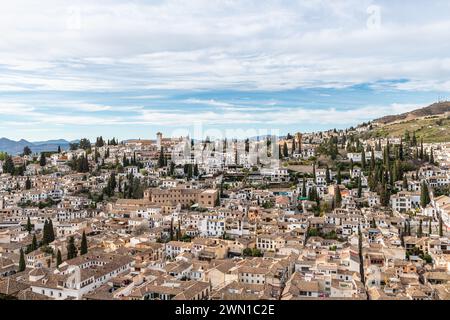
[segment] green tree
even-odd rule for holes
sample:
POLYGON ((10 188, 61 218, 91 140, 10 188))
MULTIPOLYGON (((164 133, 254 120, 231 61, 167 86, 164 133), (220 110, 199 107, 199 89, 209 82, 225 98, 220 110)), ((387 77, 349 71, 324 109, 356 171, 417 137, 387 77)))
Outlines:
POLYGON ((408 182, 407 177, 405 174, 403 177, 402 187, 404 190, 408 190, 408 182))
POLYGON ((32 230, 32 226, 31 221, 29 215, 27 218, 26 230, 27 231, 30 233, 32 230))
POLYGON ((330 171, 328 165, 326 168, 326 183, 329 184, 330 184, 331 180, 330 175, 330 171))
POLYGON ((3 172, 6 173, 14 174, 15 168, 12 158, 8 155, 5 155, 5 159, 3 165, 3 172))
POLYGON ((61 252, 58 248, 56 260, 56 266, 59 267, 59 266, 62 262, 62 257, 61 252))
POLYGON ((424 160, 424 151, 423 142, 423 138, 421 138, 420 148, 420 152, 419 156, 421 160, 424 160))
POLYGON ((27 146, 25 146, 23 150, 23 155, 26 156, 31 155, 32 153, 31 149, 27 146))
POLYGON ((67 250, 67 260, 69 260, 75 258, 77 255, 78 254, 77 249, 75 245, 75 241, 73 236, 71 236, 68 241, 67 250))
POLYGON ((169 175, 172 176, 174 176, 175 172, 175 164, 172 160, 170 163, 169 175))
POLYGON ((106 186, 103 191, 108 197, 114 196, 115 190, 115 189, 117 185, 116 178, 114 170, 113 173, 112 171, 108 180, 107 186, 106 186))
POLYGON ((283 145, 283 155, 286 159, 289 155, 288 152, 288 149, 286 141, 285 141, 283 145))
POLYGON ((38 249, 38 245, 37 241, 36 236, 34 233, 33 236, 30 251, 31 252, 37 249, 38 249))
POLYGON ((361 155, 361 164, 362 170, 364 170, 366 166, 366 160, 365 151, 363 147, 361 155))
POLYGON ((306 180, 304 176, 303 178, 302 187, 302 191, 301 196, 304 198, 308 197, 307 196, 306 184, 306 180))
POLYGON ((215 206, 220 206, 221 202, 220 201, 220 193, 217 193, 217 196, 215 202, 215 206))
POLYGON ((398 159, 402 161, 404 160, 403 142, 403 139, 401 139, 399 147, 398 155, 398 159))
POLYGON ((313 167, 313 179, 314 183, 317 183, 316 176, 316 167, 314 162, 313 167))
POLYGON ((363 246, 363 239, 361 229, 359 225, 358 228, 358 248, 360 271, 360 275, 362 283, 365 283, 364 263, 363 246))
POLYGON ((86 150, 92 149, 91 148, 91 142, 88 140, 90 139, 82 138, 79 143, 79 148, 86 150))
POLYGON ((165 161, 164 155, 164 151, 163 147, 161 147, 160 152, 159 158, 158 161, 158 167, 160 168, 164 167, 165 161))
POLYGON ((374 217, 373 217, 370 224, 370 227, 374 229, 377 228, 376 221, 374 217))
POLYGON ((51 242, 50 239, 51 236, 50 236, 48 220, 46 219, 44 222, 43 230, 42 243, 44 245, 46 245, 50 243, 51 242))
POLYGON ((338 168, 336 180, 336 181, 339 186, 342 182, 341 173, 341 167, 339 166, 338 168))
POLYGON ((340 208, 342 204, 342 197, 341 192, 339 186, 336 186, 335 189, 335 196, 334 201, 336 208, 340 208))
POLYGON ((27 177, 25 184, 25 188, 26 190, 30 190, 32 186, 31 181, 29 177, 27 177))
POLYGON ((80 250, 80 255, 83 255, 87 253, 88 251, 88 247, 87 240, 86 236, 85 231, 83 231, 80 250))
POLYGON ((199 175, 199 170, 197 162, 196 164, 195 162, 193 175, 196 177, 200 176, 199 175))
POLYGON ((362 184, 361 173, 358 178, 358 192, 357 190, 358 194, 358 198, 361 198, 362 194, 362 184))
POLYGON ((424 208, 429 204, 431 200, 430 199, 428 187, 426 183, 427 182, 422 182, 421 191, 421 195, 420 199, 421 207, 424 208))
POLYGON ((420 220, 418 229, 417 236, 420 238, 422 238, 423 234, 422 220, 420 220))
POLYGON ((55 240, 55 236, 54 231, 52 220, 49 218, 48 226, 49 238, 50 242, 49 243, 53 242, 55 240))
POLYGON ((40 157, 39 163, 41 167, 44 167, 46 164, 46 158, 45 153, 41 152, 40 157))
POLYGON ((187 178, 188 180, 192 179, 193 175, 193 173, 192 164, 189 164, 188 167, 187 178))
POLYGON ((372 147, 371 149, 371 153, 370 168, 371 171, 374 170, 376 162, 375 159, 375 151, 372 147))
POLYGON ((173 218, 171 218, 170 227, 170 234, 169 232, 170 241, 173 241, 174 239, 174 233, 173 228, 174 230, 173 222, 173 218))
POLYGON ((25 257, 23 249, 21 247, 20 251, 19 266, 19 267, 18 271, 20 272, 25 271, 26 268, 25 257))

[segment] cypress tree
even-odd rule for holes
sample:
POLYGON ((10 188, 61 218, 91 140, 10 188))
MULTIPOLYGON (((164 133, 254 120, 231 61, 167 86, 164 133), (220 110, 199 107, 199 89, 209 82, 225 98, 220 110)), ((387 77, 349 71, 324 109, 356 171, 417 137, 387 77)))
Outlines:
POLYGON ((417 231, 417 235, 420 239, 423 235, 422 224, 422 220, 420 220, 419 224, 418 233, 417 231))
POLYGON ((55 239, 55 237, 54 230, 52 221, 49 217, 48 227, 49 239, 49 243, 53 242, 55 239))
POLYGON ((195 163, 194 168, 194 173, 193 173, 195 177, 198 177, 199 175, 199 170, 198 165, 199 164, 195 163))
POLYGON ((361 198, 362 194, 362 184, 361 173, 358 178, 358 198, 361 198))
POLYGON ((431 227, 432 222, 433 221, 429 220, 428 225, 428 235, 429 237, 432 233, 432 225, 431 227))
POLYGON ((371 150, 371 155, 370 170, 374 170, 375 166, 375 152, 373 148, 371 150))
POLYGON ((307 195, 306 185, 306 181, 305 177, 303 177, 302 190, 302 196, 304 199, 307 195))
POLYGON ((83 255, 87 253, 88 251, 88 247, 87 240, 86 236, 85 231, 83 231, 80 250, 80 255, 83 255))
POLYGON ((404 247, 405 247, 404 236, 404 232, 402 231, 398 232, 400 233, 401 246, 404 247))
POLYGON ((216 198, 215 205, 216 206, 220 206, 220 193, 218 193, 216 198))
POLYGON ((289 155, 288 152, 288 149, 286 141, 285 141, 283 145, 283 155, 286 159, 289 155))
POLYGON ((421 138, 420 153, 420 159, 423 160, 424 160, 424 151, 423 142, 423 138, 421 138))
POLYGON ((44 153, 42 153, 40 154, 40 158, 39 162, 41 167, 44 167, 46 164, 46 158, 44 153))
POLYGON ((38 245, 37 241, 36 236, 34 233, 33 236, 30 251, 34 251, 34 250, 38 249, 38 245))
POLYGON ((373 217, 370 224, 370 227, 374 229, 377 228, 376 222, 374 217, 373 217))
POLYGON ((32 186, 31 183, 31 181, 29 177, 27 177, 27 179, 25 183, 25 188, 26 190, 30 190, 32 186))
POLYGON ((358 226, 358 249, 360 264, 360 272, 361 280, 364 284, 365 282, 364 264, 363 250, 363 246, 362 242, 363 242, 362 234, 360 226, 358 226))
POLYGON ((25 257, 23 249, 21 247, 20 252, 19 267, 18 272, 26 271, 25 270, 26 268, 25 257))
POLYGON ((432 165, 433 164, 435 163, 434 158, 433 149, 431 149, 430 158, 429 156, 429 161, 432 165))
POLYGON ((442 217, 440 217, 439 220, 439 236, 442 237, 443 237, 443 224, 442 217))
POLYGON ((342 197, 341 192, 339 186, 336 186, 335 189, 335 206, 338 208, 340 208, 342 204, 342 197))
POLYGON ((56 262, 56 266, 59 267, 59 266, 62 262, 62 256, 60 250, 58 249, 57 253, 56 262))
POLYGON ((340 185, 342 181, 341 174, 341 168, 339 165, 338 169, 337 176, 336 180, 338 185, 340 185))
POLYGON ((399 148, 399 152, 398 156, 399 160, 403 160, 402 161, 404 160, 403 147, 403 139, 401 139, 399 148))
POLYGON ((408 190, 408 182, 406 174, 405 176, 404 174, 403 179, 402 187, 404 190, 408 190))
POLYGON ((172 161, 170 164, 170 168, 169 172, 170 176, 174 176, 175 172, 175 163, 172 161))
POLYGON ((326 168, 326 183, 329 184, 330 184, 331 180, 330 175, 330 171, 328 165, 326 168))
POLYGON ((75 241, 73 236, 71 236, 68 241, 67 250, 67 260, 68 260, 72 259, 76 257, 78 252, 77 253, 77 249, 75 245, 75 241))
POLYGON ((417 146, 417 139, 415 131, 413 133, 412 142, 412 146, 417 146))
POLYGON ((48 224, 47 218, 44 223, 43 229, 42 244, 45 245, 49 244, 50 242, 50 238, 48 224))
POLYGON ((178 219, 178 226, 176 234, 177 241, 179 241, 181 238, 181 230, 180 219, 178 219))
POLYGON ((32 230, 32 226, 29 215, 27 218, 26 231, 28 231, 30 233, 32 230))
POLYGON ((365 151, 363 147, 361 154, 361 164, 362 170, 364 170, 366 166, 365 151))
POLYGON ((189 164, 188 167, 187 179, 189 180, 192 179, 193 174, 192 165, 193 164, 189 164))
POLYGON ((316 176, 315 162, 313 165, 313 178, 315 185, 317 183, 316 176))
POLYGON ((173 219, 172 217, 170 224, 170 241, 174 240, 173 227, 173 219))
POLYGON ((423 182, 421 188, 421 195, 420 199, 421 207, 424 208, 429 204, 431 200, 430 199, 428 187, 426 183, 427 182, 423 182))
POLYGON ((160 153, 158 161, 158 167, 161 168, 164 166, 165 159, 164 158, 164 150, 162 146, 160 152, 160 153))

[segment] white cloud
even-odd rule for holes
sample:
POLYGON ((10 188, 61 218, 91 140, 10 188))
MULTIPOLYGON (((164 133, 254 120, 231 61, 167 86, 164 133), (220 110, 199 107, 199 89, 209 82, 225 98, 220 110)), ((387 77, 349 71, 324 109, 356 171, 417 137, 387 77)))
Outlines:
MULTIPOLYGON (((39 4, 31 0, 17 0, 2 5, 0 16, 0 60, 6 69, 0 81, 0 90, 56 90, 60 91, 113 90, 120 88, 183 89, 206 89, 237 88, 241 90, 277 90, 301 87, 341 87, 384 79, 411 79, 416 83, 429 83, 425 86, 415 84, 413 88, 448 91, 447 80, 450 76, 448 61, 450 26, 447 17, 450 5, 444 1, 429 2, 425 5, 416 0, 407 7, 420 7, 420 15, 411 15, 410 9, 388 1, 351 0, 339 1, 325 0, 303 1, 235 1, 199 0, 136 1, 132 3, 110 0, 94 2, 49 0, 39 4), (382 21, 380 30, 370 30, 365 26, 369 17, 366 10, 371 4, 380 5, 382 21)), ((406 85, 398 87, 410 91, 406 85)))

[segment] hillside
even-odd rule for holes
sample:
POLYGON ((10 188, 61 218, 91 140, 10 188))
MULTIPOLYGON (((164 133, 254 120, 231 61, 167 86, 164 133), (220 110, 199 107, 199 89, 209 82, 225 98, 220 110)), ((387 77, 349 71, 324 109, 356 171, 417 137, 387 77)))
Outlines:
POLYGON ((374 127, 374 129, 361 135, 366 138, 371 137, 402 137, 406 131, 412 132, 415 131, 417 138, 423 138, 426 143, 446 142, 450 142, 450 117, 435 116, 428 118, 420 118, 394 123, 383 125, 379 127, 374 127))
POLYGON ((419 109, 414 110, 409 112, 397 115, 391 115, 380 118, 373 121, 375 123, 384 124, 388 124, 399 121, 408 120, 412 120, 418 118, 445 114, 446 112, 450 112, 450 101, 435 103, 429 106, 419 109))

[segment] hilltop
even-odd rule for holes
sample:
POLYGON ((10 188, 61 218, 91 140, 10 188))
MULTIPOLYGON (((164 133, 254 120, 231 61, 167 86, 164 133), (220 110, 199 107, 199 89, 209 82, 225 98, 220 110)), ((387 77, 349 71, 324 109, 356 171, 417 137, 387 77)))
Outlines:
POLYGON ((397 115, 391 115, 380 118, 373 121, 373 123, 388 124, 400 121, 414 120, 414 119, 426 117, 439 115, 443 115, 448 112, 450 112, 450 100, 445 102, 438 102, 426 107, 401 114, 397 115))
POLYGON ((423 138, 424 142, 432 143, 435 142, 450 142, 450 102, 439 102, 426 107, 402 114, 386 116, 376 120, 372 121, 371 129, 361 135, 365 138, 374 137, 402 137, 406 131, 415 132, 418 138, 423 138))

